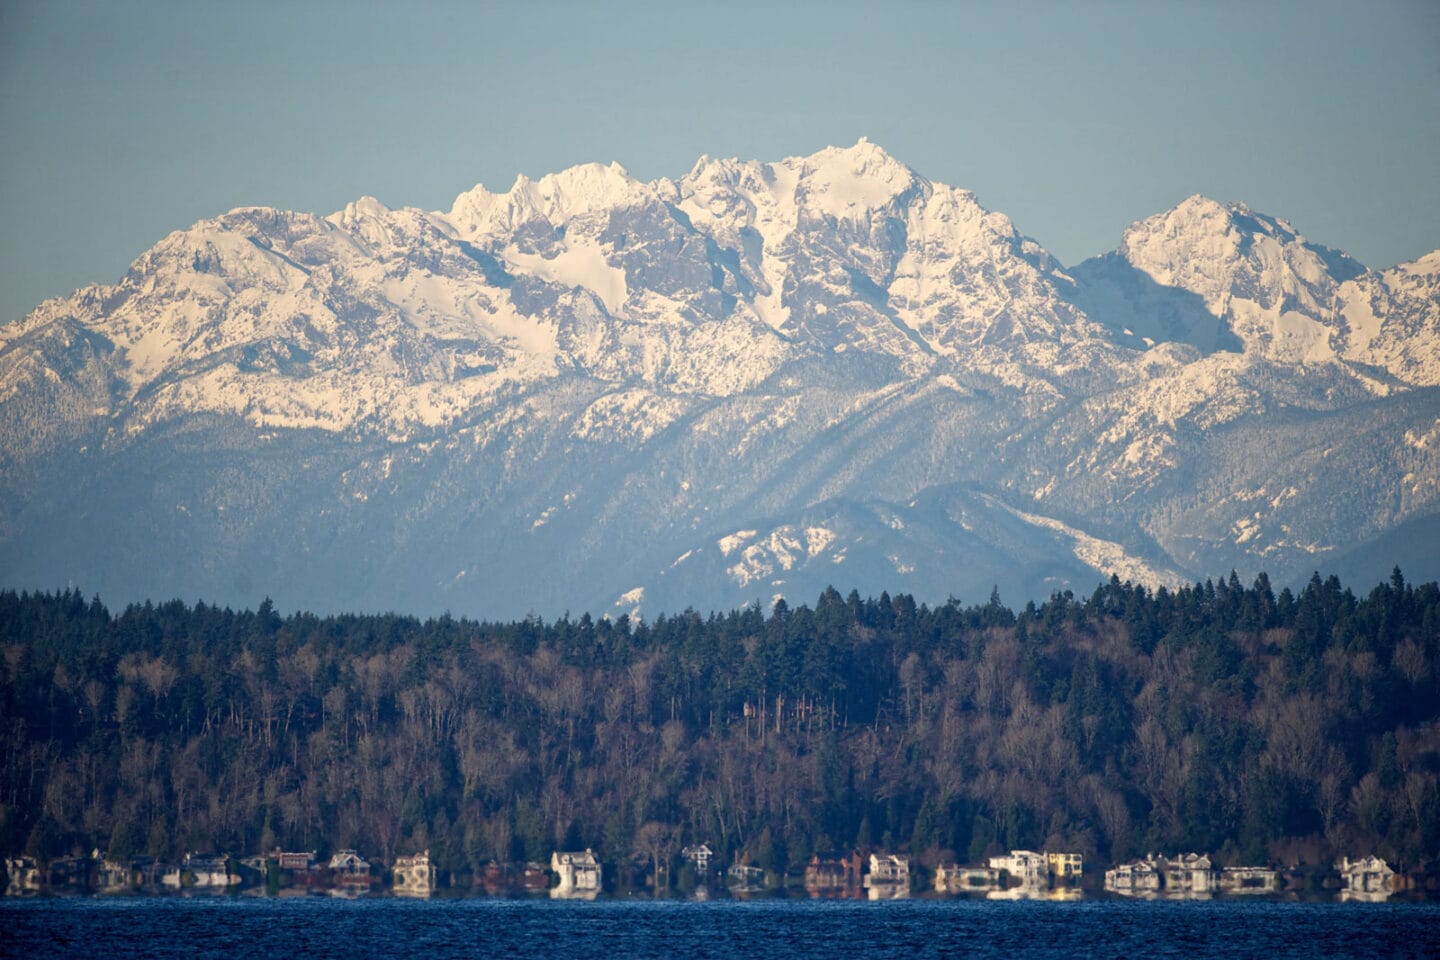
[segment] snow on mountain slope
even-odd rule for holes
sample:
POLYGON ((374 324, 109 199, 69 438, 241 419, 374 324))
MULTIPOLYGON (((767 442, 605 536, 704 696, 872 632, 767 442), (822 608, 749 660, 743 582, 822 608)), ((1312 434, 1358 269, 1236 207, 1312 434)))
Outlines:
POLYGON ((1020 236, 1007 217, 984 210, 967 191, 932 184, 863 139, 853 147, 770 164, 702 160, 678 185, 681 211, 732 253, 756 291, 756 309, 774 328, 837 353, 849 349, 897 357, 914 373, 933 369, 935 358, 957 359, 998 369, 1028 361, 1063 370, 1067 354, 1054 348, 1087 340, 1098 349, 1101 331, 1061 299, 1054 288, 1050 257, 1039 245, 1020 236))
POLYGON ((314 609, 391 607, 521 616, 532 610, 711 607, 816 592, 829 582, 942 597, 1012 583, 1030 597, 1118 573, 1157 583, 1267 565, 1278 583, 1332 557, 1363 557, 1440 515, 1440 254, 1378 273, 1303 239, 1286 222, 1196 196, 1127 230, 1119 250, 1069 270, 968 191, 932 182, 866 141, 772 162, 701 158, 684 177, 640 183, 618 165, 587 164, 493 193, 477 185, 444 211, 394 210, 365 197, 326 217, 246 207, 177 231, 143 254, 119 282, 48 301, 0 334, 0 584, 51 586, 57 578, 123 598, 175 594, 246 603, 250 587, 314 609))
MULTIPOLYGON (((137 428, 152 418, 204 411, 238 414, 259 425, 345 430, 370 417, 392 431, 409 424, 442 425, 506 383, 554 375, 557 320, 552 312, 519 310, 509 291, 486 283, 482 269, 416 211, 393 212, 366 200, 328 219, 258 208, 238 210, 171 235, 139 259, 117 286, 83 291, 39 308, 53 318, 69 317, 106 337, 115 347, 120 370, 129 387, 130 425, 137 428)), ((557 294, 556 301, 570 307, 568 294, 557 294)))
POLYGON ((1254 213, 1243 204, 1222 204, 1201 196, 1191 196, 1171 210, 1132 225, 1124 235, 1118 254, 1161 287, 1179 288, 1200 297, 1210 314, 1223 319, 1248 352, 1288 362, 1318 362, 1337 356, 1331 338, 1339 284, 1363 273, 1365 268, 1344 254, 1310 244, 1284 221, 1254 213))
POLYGON ((1093 569, 1106 570, 1126 581, 1166 586, 1173 588, 1183 584, 1186 578, 1174 570, 1155 566, 1143 559, 1133 555, 1121 544, 1096 537, 1056 519, 1023 511, 992 501, 1033 526, 1055 531, 1069 541, 1075 557, 1093 569))
POLYGON ((1366 273, 1344 284, 1339 290, 1342 350, 1347 359, 1379 367, 1408 385, 1440 387, 1440 249, 1415 261, 1378 273, 1366 273))

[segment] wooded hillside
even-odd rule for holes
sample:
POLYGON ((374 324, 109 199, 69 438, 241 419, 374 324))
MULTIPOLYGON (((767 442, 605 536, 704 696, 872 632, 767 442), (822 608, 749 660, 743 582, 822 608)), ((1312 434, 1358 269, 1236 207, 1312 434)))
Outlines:
POLYGON ((592 847, 607 862, 672 858, 686 842, 708 841, 725 864, 740 854, 775 870, 799 863, 813 851, 860 845, 969 860, 1009 847, 1078 850, 1101 864, 1152 850, 1209 850, 1220 862, 1316 862, 1373 852, 1410 867, 1440 857, 1440 587, 1406 584, 1399 571, 1363 597, 1318 575, 1296 596, 1235 578, 1155 592, 1113 580, 1085 599, 1062 594, 1016 614, 999 602, 929 608, 903 596, 868 599, 827 590, 814 605, 666 616, 647 623, 590 619, 493 623, 394 616, 279 616, 268 602, 252 613, 177 602, 129 607, 117 616, 77 592, 0 596, 0 851, 50 856, 91 848, 174 859, 186 850, 357 849, 381 860, 428 847, 443 870, 463 874, 492 860, 547 860, 551 849, 592 847))

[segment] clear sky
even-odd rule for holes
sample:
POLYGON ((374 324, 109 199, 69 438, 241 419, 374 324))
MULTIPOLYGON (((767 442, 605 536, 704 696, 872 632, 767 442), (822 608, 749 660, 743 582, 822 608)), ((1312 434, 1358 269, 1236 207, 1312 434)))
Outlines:
POLYGON ((134 258, 169 232, 243 204, 328 213, 367 193, 390 205, 443 209, 475 183, 506 190, 519 172, 536 177, 579 162, 616 160, 642 179, 683 176, 700 154, 774 160, 868 137, 932 180, 970 189, 1069 264, 1116 247, 1125 225, 1199 192, 1287 219, 1309 239, 1345 249, 1371 267, 1386 267, 1440 248, 1440 2, 1429 0, 1346 2, 844 2, 472 2, 436 3, 0 0, 0 321, 16 320, 42 299, 93 281, 115 282, 134 258))

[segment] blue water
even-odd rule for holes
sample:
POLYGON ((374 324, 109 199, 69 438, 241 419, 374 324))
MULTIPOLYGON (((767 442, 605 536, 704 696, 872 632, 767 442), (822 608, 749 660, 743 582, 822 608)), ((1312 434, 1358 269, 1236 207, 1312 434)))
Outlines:
POLYGON ((433 901, 160 897, 82 898, 0 899, 0 955, 33 958, 84 956, 97 960, 137 957, 182 958, 290 956, 312 958, 402 957, 441 960, 446 957, 617 958, 808 958, 876 960, 923 957, 1264 957, 1440 957, 1440 903, 1304 903, 1219 900, 1196 902, 1089 900, 1070 903, 933 900, 878 903, 787 901, 736 902, 599 901, 591 903, 481 899, 445 899, 433 901))

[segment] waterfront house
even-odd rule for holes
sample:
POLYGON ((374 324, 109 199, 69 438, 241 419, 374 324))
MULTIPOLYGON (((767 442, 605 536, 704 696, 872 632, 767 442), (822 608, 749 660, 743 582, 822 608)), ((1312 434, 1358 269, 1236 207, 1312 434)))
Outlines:
POLYGON ((316 851, 283 851, 277 847, 270 856, 282 872, 296 872, 303 873, 308 872, 318 860, 316 851))
POLYGON ((88 889, 91 859, 83 857, 64 857, 51 860, 48 866, 47 887, 53 893, 67 892, 65 893, 81 892, 88 889))
POLYGON ((837 853, 817 854, 813 855, 805 869, 804 884, 808 891, 847 890, 858 890, 862 883, 862 873, 861 860, 858 852, 847 855, 837 853))
POLYGON ((562 894, 572 892, 600 891, 602 883, 602 867, 594 855, 592 849, 587 848, 584 852, 552 852, 551 869, 559 879, 557 890, 562 894))
POLYGON ((160 876, 160 885, 177 888, 181 887, 222 888, 240 882, 240 877, 229 872, 226 856, 222 856, 187 853, 180 866, 165 866, 160 876))
POLYGON ((179 868, 153 857, 141 856, 130 859, 128 865, 129 871, 138 886, 152 890, 165 884, 165 876, 173 871, 176 879, 175 885, 178 886, 179 868))
POLYGON ((307 887, 324 884, 325 876, 329 871, 319 859, 316 851, 284 851, 277 847, 267 857, 269 864, 273 864, 279 874, 279 882, 282 887, 307 887))
POLYGON ((1041 886, 1048 878, 1048 862, 1044 854, 1025 850, 1013 850, 1006 856, 991 857, 988 862, 990 868, 1008 873, 1011 878, 1018 881, 1023 886, 1041 886))
POLYGON ((1344 890, 1353 893, 1373 893, 1390 892, 1393 885, 1394 872, 1384 859, 1371 855, 1363 859, 1352 861, 1346 856, 1334 866, 1340 874, 1344 890))
POLYGON ((6 859, 5 863, 6 873, 8 879, 6 893, 10 895, 39 892, 43 884, 43 874, 34 857, 20 856, 6 859))
POLYGON ((437 872, 429 857, 427 848, 422 854, 398 857, 392 871, 392 889, 396 895, 429 897, 435 890, 437 885, 437 872))
POLYGON ((1280 886, 1278 872, 1267 867, 1253 866, 1226 867, 1220 873, 1219 886, 1222 891, 1229 893, 1269 893, 1278 891, 1280 886))
POLYGON ((371 865, 353 849, 345 849, 334 854, 327 863, 332 885, 345 891, 368 891, 372 883, 371 865))
POLYGON ((1209 895, 1217 889, 1219 874, 1207 855, 1190 853, 1174 857, 1151 854, 1141 861, 1119 865, 1105 873, 1105 888, 1119 893, 1164 892, 1170 895, 1209 895))
POLYGON ((1163 876, 1157 865, 1156 857, 1151 856, 1144 860, 1118 865, 1105 873, 1104 885, 1107 890, 1126 894, 1150 892, 1158 892, 1163 887, 1163 876))
POLYGON ((475 884, 493 895, 523 892, 529 893, 544 892, 549 885, 549 875, 544 865, 537 862, 508 862, 503 864, 492 860, 477 874, 475 884))
POLYGON ((1190 853, 1171 859, 1160 858, 1164 875, 1164 889, 1171 893, 1213 893, 1217 888, 1218 875, 1208 855, 1190 853))
POLYGON ((731 866, 728 871, 729 883, 732 887, 741 890, 758 890, 764 886, 765 873, 762 867, 737 863, 731 866))
POLYGON ((1079 853, 1049 852, 1045 853, 1048 874, 1052 884, 1066 885, 1080 882, 1083 871, 1083 856, 1079 853))
POLYGON ((956 864, 941 864, 935 870, 935 888, 937 892, 947 893, 976 892, 997 889, 1001 886, 1001 871, 995 868, 985 867, 963 866, 956 864))
POLYGON ((103 856, 97 848, 91 854, 92 863, 90 880, 92 889, 99 892, 112 893, 122 891, 129 886, 130 874, 126 865, 103 856))
POLYGON ((865 880, 866 887, 883 886, 899 886, 908 889, 910 882, 910 862, 908 858, 887 854, 872 853, 870 857, 870 868, 865 880))

